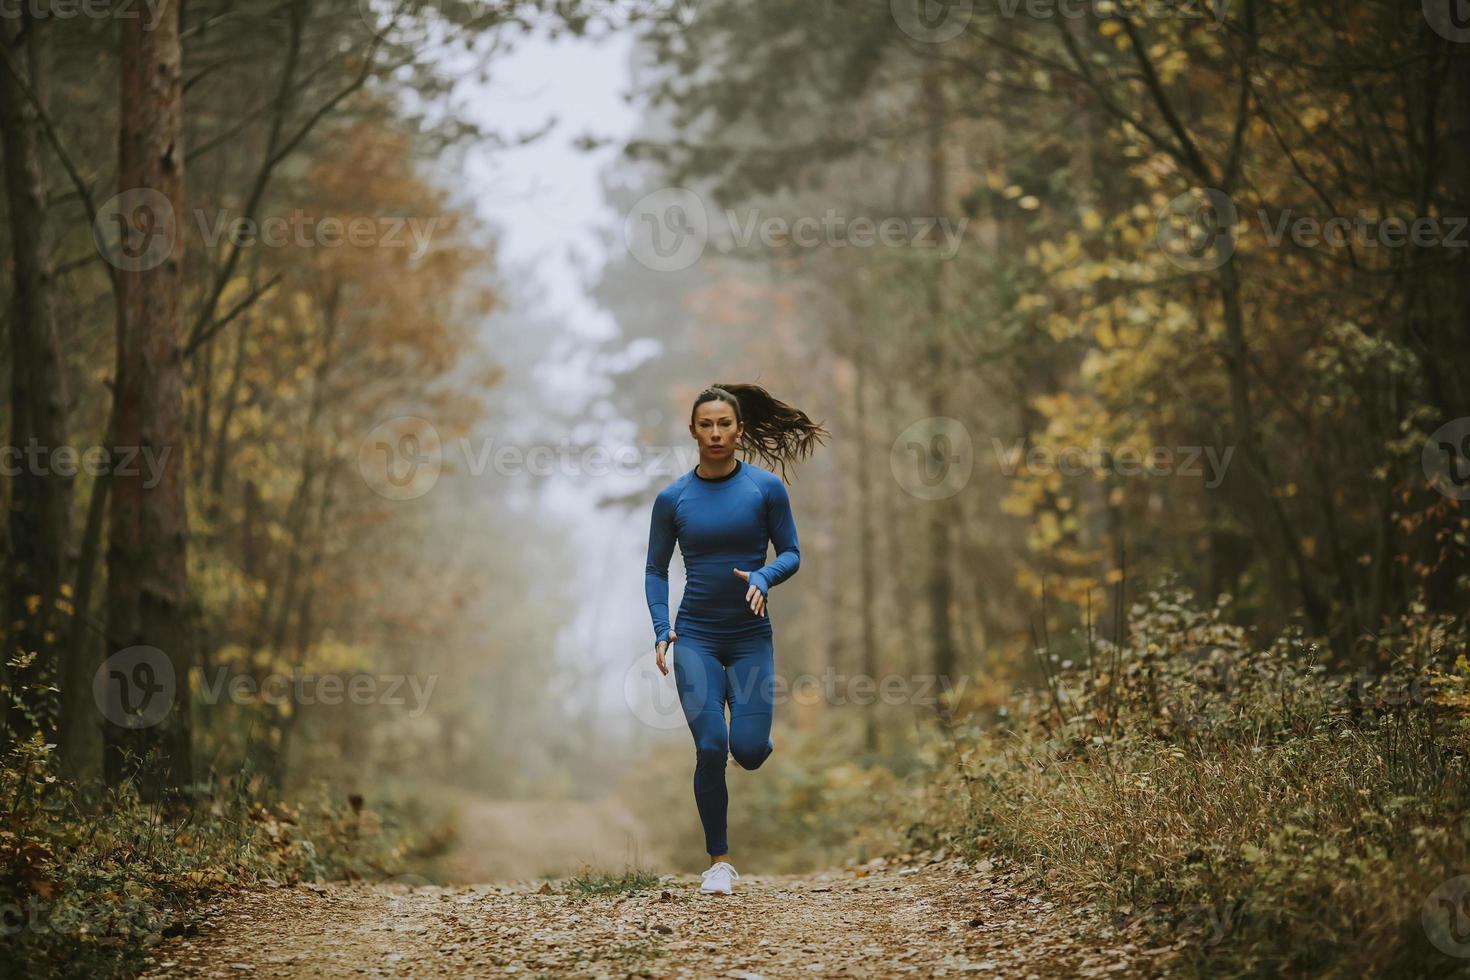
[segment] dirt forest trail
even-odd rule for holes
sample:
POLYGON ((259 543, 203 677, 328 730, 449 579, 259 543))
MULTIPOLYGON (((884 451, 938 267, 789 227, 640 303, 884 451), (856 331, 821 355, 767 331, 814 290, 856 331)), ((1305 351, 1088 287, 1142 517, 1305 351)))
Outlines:
POLYGON ((744 874, 731 896, 698 894, 696 874, 665 875, 647 890, 588 896, 544 879, 445 887, 363 883, 283 886, 219 900, 194 932, 161 943, 144 977, 453 977, 514 975, 532 977, 867 977, 871 976, 1134 977, 1166 975, 1177 948, 1144 949, 1114 936, 1099 944, 1082 928, 1087 911, 1062 908, 1014 885, 1013 871, 933 858, 795 875, 744 874))
POLYGON ((613 797, 591 801, 561 800, 498 800, 469 796, 458 805, 456 839, 448 855, 439 862, 443 881, 470 883, 567 876, 588 867, 610 869, 634 866, 659 872, 677 869, 657 840, 623 802, 613 797))

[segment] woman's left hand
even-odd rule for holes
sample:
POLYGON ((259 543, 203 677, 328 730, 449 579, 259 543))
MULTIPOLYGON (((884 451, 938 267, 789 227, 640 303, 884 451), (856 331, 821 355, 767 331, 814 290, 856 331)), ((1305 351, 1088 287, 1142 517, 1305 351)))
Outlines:
MULTIPOLYGON (((750 584, 745 598, 749 603, 753 613, 760 616, 765 616, 766 597, 755 584, 750 584)), ((749 582, 750 572, 735 568, 733 573, 749 582)))

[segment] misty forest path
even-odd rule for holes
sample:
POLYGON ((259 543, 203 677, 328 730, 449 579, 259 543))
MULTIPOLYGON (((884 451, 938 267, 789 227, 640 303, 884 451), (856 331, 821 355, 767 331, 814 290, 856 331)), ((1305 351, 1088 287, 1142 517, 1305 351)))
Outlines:
POLYGON ((217 902, 194 934, 167 940, 153 949, 155 963, 143 977, 448 977, 517 975, 529 977, 784 977, 952 975, 1019 977, 1159 976, 1175 949, 1145 949, 1116 937, 1100 947, 1081 927, 1084 910, 1068 910, 1013 886, 1011 874, 949 858, 910 865, 867 866, 797 875, 743 875, 731 896, 698 894, 698 875, 665 876, 651 890, 589 897, 561 892, 555 882, 529 880, 465 886, 415 887, 399 884, 302 884, 248 892, 217 902))

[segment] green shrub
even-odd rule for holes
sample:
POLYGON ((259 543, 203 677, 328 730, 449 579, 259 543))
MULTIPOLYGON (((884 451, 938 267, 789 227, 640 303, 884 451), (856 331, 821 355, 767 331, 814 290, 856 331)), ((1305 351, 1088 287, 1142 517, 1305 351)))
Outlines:
POLYGON ((565 893, 582 897, 614 894, 633 893, 650 890, 659 884, 660 878, 656 873, 645 869, 628 868, 621 872, 610 872, 584 868, 581 872, 566 879, 560 890, 565 893))

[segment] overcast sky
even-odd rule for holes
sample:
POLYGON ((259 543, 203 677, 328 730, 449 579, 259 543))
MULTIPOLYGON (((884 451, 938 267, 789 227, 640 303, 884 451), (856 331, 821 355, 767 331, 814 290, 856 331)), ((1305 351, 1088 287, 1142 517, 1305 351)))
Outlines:
POLYGON ((621 142, 631 134, 638 117, 623 98, 629 83, 630 31, 602 40, 534 37, 521 42, 508 55, 496 56, 488 86, 472 85, 460 100, 464 110, 490 130, 511 134, 537 131, 552 117, 558 122, 548 135, 526 147, 472 153, 467 179, 474 186, 483 215, 500 229, 503 266, 529 272, 544 289, 547 304, 570 329, 590 338, 603 338, 617 333, 609 316, 585 298, 584 283, 606 261, 605 247, 597 232, 622 221, 603 201, 598 173, 617 159, 621 142), (611 144, 590 152, 576 147, 576 139, 589 135, 612 139, 611 144))

